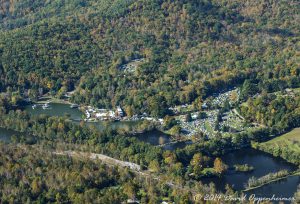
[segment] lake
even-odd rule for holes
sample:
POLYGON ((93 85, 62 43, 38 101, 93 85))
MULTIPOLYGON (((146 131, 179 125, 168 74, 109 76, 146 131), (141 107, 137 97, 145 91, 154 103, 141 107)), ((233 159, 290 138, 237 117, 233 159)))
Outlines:
MULTIPOLYGON (((204 178, 200 180, 204 183, 207 184, 211 182, 215 183, 217 189, 223 192, 226 182, 236 190, 244 190, 244 185, 251 176, 260 177, 272 172, 276 172, 283 169, 294 170, 296 167, 280 158, 276 158, 271 155, 258 150, 248 148, 228 153, 220 158, 230 167, 229 171, 223 176, 219 178, 204 178), (236 164, 248 164, 256 168, 251 172, 235 172, 232 167, 236 164)), ((270 196, 275 195, 288 197, 293 196, 294 192, 296 191, 299 184, 299 176, 293 176, 283 180, 269 184, 257 189, 247 192, 248 195, 254 193, 258 196, 270 196)), ((52 116, 63 116, 68 115, 73 120, 77 122, 83 118, 83 113, 78 109, 71 109, 69 105, 65 104, 60 104, 50 103, 51 109, 42 110, 41 104, 34 109, 30 106, 26 106, 25 110, 32 114, 44 114, 52 116)), ((162 147, 166 150, 173 150, 177 148, 183 148, 192 142, 190 141, 184 142, 180 142, 173 144, 169 144, 171 140, 170 136, 159 131, 150 131, 146 133, 134 135, 141 141, 155 145, 167 144, 162 147)), ((128 129, 140 123, 136 121, 131 121, 109 122, 102 121, 100 122, 87 123, 88 125, 92 125, 101 131, 108 127, 115 129, 119 128, 128 129)), ((10 133, 5 130, 1 130, 2 134, 2 138, 9 138, 10 133)))
POLYGON ((79 109, 75 108, 73 109, 69 107, 71 106, 67 104, 55 103, 49 103, 50 108, 44 109, 42 108, 42 104, 34 104, 37 106, 33 110, 32 105, 27 105, 24 110, 31 114, 35 115, 46 114, 44 115, 54 116, 58 116, 60 117, 65 116, 69 116, 70 118, 70 119, 78 121, 83 119, 83 114, 79 109))
POLYGON ((155 131, 151 131, 140 134, 137 134, 136 137, 140 140, 144 142, 149 143, 156 146, 157 145, 161 145, 172 142, 171 141, 171 137, 168 135, 164 133, 157 130, 153 130, 155 131))
MULTIPOLYGON (((45 114, 45 115, 62 117, 65 116, 69 117, 69 118, 75 122, 78 122, 84 119, 84 114, 77 108, 70 108, 70 104, 54 103, 49 103, 50 108, 44 109, 42 108, 42 104, 37 104, 36 103, 37 107, 33 109, 31 104, 26 106, 25 105, 25 110, 29 113, 35 115, 45 114)), ((131 121, 117 122, 102 121, 98 122, 85 122, 89 125, 94 125, 97 129, 101 131, 105 129, 107 127, 109 127, 113 129, 121 128, 125 129, 129 129, 134 126, 138 124, 138 122, 131 121)))
MULTIPOLYGON (((221 157, 221 158, 229 167, 228 172, 223 176, 219 178, 218 177, 212 178, 206 178, 202 179, 202 183, 206 183, 207 184, 211 182, 215 184, 217 189, 223 191, 226 183, 232 186, 236 190, 241 190, 245 189, 244 184, 253 176, 258 178, 272 172, 276 172, 285 169, 292 171, 298 169, 293 165, 280 158, 273 157, 272 155, 250 148, 246 148, 248 149, 244 149, 231 152, 221 157), (254 167, 254 170, 250 172, 238 172, 234 171, 233 166, 236 164, 248 164, 254 167)), ((261 188, 255 189, 246 193, 249 194, 254 193, 261 196, 271 196, 274 194, 278 196, 282 196, 289 197, 295 193, 300 182, 299 176, 293 176, 280 181, 271 183, 261 188)))
MULTIPOLYGON (((76 108, 72 109, 69 104, 55 103, 49 103, 50 108, 46 109, 42 109, 42 104, 37 104, 36 103, 37 107, 33 109, 31 105, 26 105, 25 110, 29 113, 35 115, 45 114, 45 115, 62 117, 63 116, 67 116, 76 123, 78 123, 83 119, 84 115, 80 110, 76 108)), ((100 131, 102 131, 109 127, 113 130, 120 129, 130 130, 141 123, 143 121, 118 121, 114 122, 106 121, 100 121, 98 122, 85 122, 87 125, 96 127, 100 131)), ((138 139, 144 142, 149 143, 153 145, 160 145, 165 144, 171 142, 170 136, 159 131, 151 131, 135 135, 138 139)), ((178 143, 166 145, 162 147, 167 150, 173 150, 178 148, 182 148, 191 143, 192 142, 178 142, 178 143)))
POLYGON ((273 194, 277 196, 278 197, 293 197, 295 192, 296 192, 297 188, 300 183, 300 176, 293 176, 274 182, 270 184, 268 184, 260 188, 252 190, 246 193, 249 195, 250 194, 254 194, 258 197, 262 197, 263 196, 268 197, 272 197, 273 194))
POLYGON ((151 144, 155 146, 161 145, 164 150, 174 150, 179 148, 180 149, 190 144, 192 144, 192 141, 185 141, 174 143, 169 143, 173 141, 172 140, 171 136, 166 134, 162 132, 157 130, 152 130, 154 131, 150 131, 143 133, 135 135, 135 137, 139 139, 141 141, 151 144))

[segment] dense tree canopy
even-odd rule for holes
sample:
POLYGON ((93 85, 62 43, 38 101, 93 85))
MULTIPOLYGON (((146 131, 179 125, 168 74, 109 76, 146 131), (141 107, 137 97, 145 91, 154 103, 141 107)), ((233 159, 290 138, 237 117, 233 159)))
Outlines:
MULTIPOLYGON (((159 203, 166 197, 177 203, 187 203, 193 200, 192 194, 183 190, 182 186, 186 185, 200 193, 216 192, 213 186, 207 187, 198 182, 202 176, 222 175, 228 167, 218 156, 228 151, 266 140, 272 135, 278 135, 300 125, 300 93, 289 90, 300 88, 299 45, 299 3, 295 0, 285 1, 275 0, 84 0, 0 0, 0 127, 14 130, 21 133, 12 137, 12 142, 17 144, 4 145, 0 142, 0 200, 4 203, 56 202, 61 203, 119 203, 128 198, 138 198, 143 203, 159 203), (83 123, 75 124, 65 117, 34 116, 20 110, 25 98, 36 100, 39 94, 47 93, 61 97, 68 91, 74 91, 70 100, 75 103, 103 108, 112 108, 120 105, 128 116, 146 113, 153 117, 164 118, 164 128, 177 137, 182 133, 182 128, 172 116, 169 107, 190 103, 197 112, 201 109, 204 101, 215 93, 236 87, 240 87, 240 96, 234 107, 236 112, 244 117, 246 123, 253 124, 255 128, 223 136, 218 132, 215 137, 209 139, 200 134, 198 142, 173 151, 167 151, 139 141, 130 135, 130 131, 106 129, 102 132, 83 123), (133 162, 160 178, 154 182, 140 179, 127 169, 122 170, 98 162, 51 154, 58 149, 84 151, 104 154, 120 160, 133 162)), ((272 148, 267 151, 297 163, 299 155, 287 149, 272 148)), ((232 105, 228 102, 218 111, 217 122, 221 122, 223 113, 230 110, 232 105)), ((143 130, 154 128, 150 123, 144 123, 139 128, 143 130)), ((192 115, 188 113, 185 121, 193 121, 192 115)), ((206 118, 205 111, 199 113, 199 117, 206 118)))
POLYGON ((260 83, 264 90, 272 91, 288 87, 299 87, 299 68, 296 58, 296 45, 299 27, 296 21, 297 9, 296 3, 284 1, 275 1, 271 4, 267 1, 231 1, 197 0, 189 1, 181 0, 171 1, 145 0, 133 1, 129 0, 107 1, 80 0, 54 1, 14 1, 2 0, 0 27, 0 71, 1 75, 0 90, 4 91, 9 87, 16 89, 31 89, 36 90, 40 87, 55 94, 76 88, 76 93, 72 100, 101 107, 109 107, 122 104, 129 113, 141 113, 145 111, 156 117, 166 114, 165 108, 170 105, 189 103, 223 89, 240 84, 246 79, 250 79, 255 83, 260 83), (147 59, 132 72, 126 73, 119 67, 138 58, 147 59), (159 108, 154 104, 163 104, 159 108))

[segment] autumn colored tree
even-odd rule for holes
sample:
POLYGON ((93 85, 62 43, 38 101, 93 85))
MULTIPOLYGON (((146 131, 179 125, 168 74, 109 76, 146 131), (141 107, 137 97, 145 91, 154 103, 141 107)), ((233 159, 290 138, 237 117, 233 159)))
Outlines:
POLYGON ((152 160, 154 161, 151 161, 148 168, 150 169, 148 170, 155 172, 159 172, 160 170, 160 165, 158 161, 156 160, 152 160))
POLYGON ((221 159, 222 158, 217 157, 214 161, 214 168, 215 172, 219 174, 223 174, 227 169, 227 165, 224 163, 223 162, 221 159))

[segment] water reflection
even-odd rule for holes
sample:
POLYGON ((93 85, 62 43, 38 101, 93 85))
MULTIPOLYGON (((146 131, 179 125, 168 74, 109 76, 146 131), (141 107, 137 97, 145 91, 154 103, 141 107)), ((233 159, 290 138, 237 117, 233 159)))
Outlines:
MULTIPOLYGON (((286 169, 291 171, 296 170, 296 166, 293 165, 280 158, 276 158, 271 155, 255 149, 248 148, 232 152, 225 155, 221 157, 222 159, 229 167, 233 167, 236 164, 248 164, 254 167, 254 170, 250 172, 235 172, 233 168, 231 168, 225 175, 221 177, 207 178, 202 179, 202 182, 207 184, 212 182, 216 185, 217 189, 224 191, 226 183, 230 185, 236 190, 241 190, 245 189, 245 185, 249 179, 253 176, 257 178, 265 175, 272 172, 276 172, 281 170, 286 169)), ((255 193, 259 192, 263 196, 276 194, 281 191, 283 196, 290 196, 297 190, 297 186, 299 183, 299 176, 293 176, 284 181, 280 182, 275 182, 267 185, 261 189, 256 189, 247 193, 255 193), (284 188, 289 189, 288 191, 282 190, 284 188)))
MULTIPOLYGON (((45 115, 62 117, 63 116, 68 116, 73 122, 78 123, 82 120, 84 116, 82 112, 78 109, 74 108, 74 109, 70 108, 70 105, 66 104, 54 103, 50 103, 49 108, 43 109, 42 104, 37 104, 37 106, 32 109, 32 105, 25 106, 25 110, 29 113, 35 115, 45 114, 45 115)), ((149 131, 145 133, 138 134, 134 135, 140 140, 144 142, 149 143, 153 145, 160 145, 167 144, 163 148, 167 150, 173 150, 178 148, 182 148, 191 143, 192 142, 181 142, 169 144, 171 140, 170 136, 159 131, 149 131)), ((141 123, 141 121, 119 121, 115 122, 103 121, 97 122, 85 122, 88 126, 93 126, 100 131, 110 128, 113 130, 119 129, 120 130, 130 131, 141 123)))
POLYGON ((70 108, 70 105, 66 104, 54 103, 50 103, 48 108, 43 109, 42 104, 35 104, 36 106, 34 109, 31 104, 25 107, 25 111, 26 111, 31 114, 35 115, 46 114, 44 115, 63 117, 61 116, 66 116, 70 117, 70 119, 78 121, 83 119, 83 114, 79 109, 73 108, 75 109, 70 108))

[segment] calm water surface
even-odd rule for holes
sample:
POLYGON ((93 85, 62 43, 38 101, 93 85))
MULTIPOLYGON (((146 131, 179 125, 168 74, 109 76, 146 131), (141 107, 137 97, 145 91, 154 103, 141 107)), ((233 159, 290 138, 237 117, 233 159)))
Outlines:
POLYGON ((17 132, 12 130, 8 130, 3 128, 0 128, 0 141, 5 142, 3 143, 7 143, 11 141, 11 136, 15 135, 16 136, 20 134, 20 133, 17 132))
MULTIPOLYGON (((202 179, 202 182, 207 184, 213 182, 219 190, 224 190, 226 183, 230 184, 235 190, 243 190, 245 185, 249 179, 253 176, 258 178, 272 172, 276 172, 285 169, 293 171, 297 168, 293 165, 280 158, 276 158, 271 155, 258 150, 248 148, 232 152, 225 155, 221 157, 224 162, 230 167, 229 171, 225 175, 220 178, 208 178, 202 179), (248 164, 254 167, 254 170, 250 172, 235 172, 232 167, 236 164, 248 164)), ((295 193, 300 182, 299 176, 293 176, 280 181, 272 183, 260 188, 247 192, 248 195, 254 193, 261 196, 271 196, 274 194, 278 196, 283 196, 290 197, 295 193)))
POLYGON ((188 141, 173 143, 169 144, 172 140, 171 136, 164 133, 160 131, 156 130, 152 131, 151 131, 137 135, 136 137, 140 140, 144 142, 149 143, 156 146, 157 145, 165 145, 161 147, 166 150, 174 150, 178 148, 183 148, 188 145, 193 143, 191 142, 193 141, 188 141))
POLYGON ((70 105, 66 104, 54 103, 49 103, 50 108, 44 109, 42 108, 42 104, 37 104, 36 103, 37 107, 33 109, 31 105, 26 106, 25 109, 28 113, 30 113, 34 115, 38 115, 43 114, 51 116, 57 116, 61 117, 64 116, 68 116, 73 120, 82 120, 83 116, 83 114, 80 110, 75 108, 75 109, 70 108, 70 105))
MULTIPOLYGON (((78 109, 73 109, 69 107, 71 106, 67 104, 55 103, 49 103, 50 108, 44 109, 42 108, 42 104, 37 104, 37 107, 33 109, 31 105, 26 106, 25 109, 28 112, 34 115, 45 114, 45 115, 62 117, 63 116, 68 116, 72 120, 77 123, 84 118, 84 114, 78 109)), ((129 131, 133 128, 141 123, 141 121, 119 121, 115 122, 103 121, 97 122, 86 122, 87 125, 96 127, 98 130, 102 131, 106 129, 106 128, 110 128, 114 130, 117 129, 123 129, 129 131)), ((155 145, 160 145, 165 144, 171 142, 170 136, 159 131, 149 131, 149 132, 135 135, 141 141, 155 145)), ((186 146, 190 142, 181 142, 173 144, 168 144, 162 148, 169 150, 173 150, 177 148, 182 148, 186 146)))
POLYGON ((287 197, 285 198, 293 197, 295 192, 297 191, 297 188, 300 183, 300 176, 292 176, 285 179, 266 185, 260 188, 255 189, 248 192, 246 193, 249 194, 254 194, 258 197, 271 197, 274 195, 276 195, 276 197, 287 197))
MULTIPOLYGON (((276 158, 266 153, 252 149, 244 149, 229 153, 223 156, 222 159, 230 168, 228 172, 220 178, 208 178, 202 179, 202 182, 207 184, 213 182, 218 190, 224 190, 225 184, 227 183, 232 186, 235 190, 242 190, 250 177, 260 177, 272 172, 274 172, 285 169, 290 170, 294 170, 296 167, 280 158, 276 158), (256 168, 251 172, 236 172, 232 169, 235 164, 248 164, 256 168)), ((271 196, 273 195, 289 197, 293 195, 296 190, 300 182, 299 176, 293 176, 283 180, 269 184, 257 189, 247 192, 248 195, 254 193, 258 196, 271 196)), ((27 106, 26 109, 29 113, 36 114, 44 114, 52 116, 64 116, 68 115, 72 120, 77 121, 81 120, 83 117, 83 113, 77 109, 71 109, 69 105, 65 104, 60 104, 50 103, 50 109, 43 110, 40 104, 33 110, 31 106, 27 106)), ((170 136, 158 131, 152 131, 142 134, 137 134, 136 137, 140 140, 153 145, 168 144, 162 147, 167 150, 173 150, 177 148, 182 148, 191 143, 190 141, 186 142, 181 142, 174 144, 169 144, 171 140, 170 136)), ((113 129, 121 128, 129 130, 140 122, 128 121, 123 121, 121 122, 106 122, 88 123, 88 125, 92 125, 101 131, 109 127, 113 129)), ((0 139, 3 140, 9 141, 9 137, 14 133, 10 131, 0 129, 0 139)))

